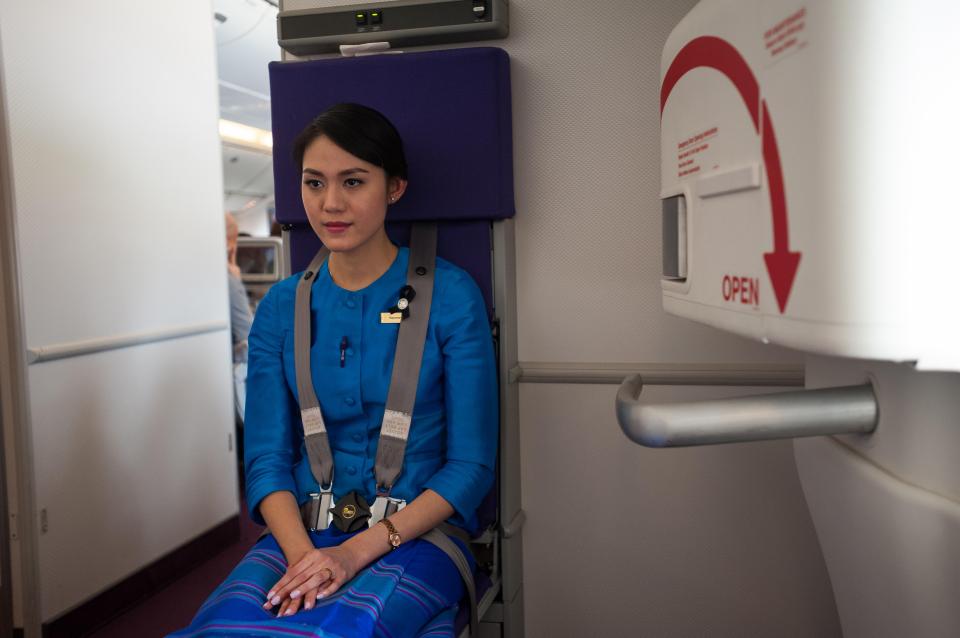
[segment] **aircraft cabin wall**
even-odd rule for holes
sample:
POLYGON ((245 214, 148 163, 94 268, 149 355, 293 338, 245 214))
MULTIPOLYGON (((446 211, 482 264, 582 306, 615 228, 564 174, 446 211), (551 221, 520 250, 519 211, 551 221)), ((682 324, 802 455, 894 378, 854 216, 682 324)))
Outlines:
POLYGON ((12 175, 12 211, 2 211, 15 220, 24 344, 33 361, 26 369, 30 422, 19 427, 26 439, 7 458, 16 458, 35 500, 35 511, 22 501, 15 555, 34 541, 40 596, 16 601, 16 626, 37 626, 81 603, 239 512, 234 451, 228 447, 234 429, 214 47, 209 4, 184 0, 155 4, 98 0, 82 3, 29 3, 0 1, 0 43, 7 135, 12 175))
MULTIPOLYGON (((523 506, 529 516, 524 531, 524 592, 528 637, 590 634, 665 636, 840 636, 829 579, 800 487, 790 441, 667 450, 642 449, 625 439, 611 410, 617 386, 520 384, 523 506)), ((511 36, 500 44, 512 57, 514 111, 519 355, 521 362, 627 362, 687 364, 694 369, 719 362, 803 363, 801 354, 746 341, 663 313, 660 299, 659 106, 659 59, 667 35, 693 5, 693 1, 558 3, 547 0, 511 1, 511 36)), ((643 399, 652 403, 756 393, 757 389, 648 387, 643 399)))

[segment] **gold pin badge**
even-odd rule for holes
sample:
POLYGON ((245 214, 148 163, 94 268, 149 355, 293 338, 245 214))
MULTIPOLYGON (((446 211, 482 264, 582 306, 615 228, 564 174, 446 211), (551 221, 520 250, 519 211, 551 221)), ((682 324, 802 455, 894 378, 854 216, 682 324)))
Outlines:
POLYGON ((350 504, 348 504, 343 507, 342 511, 342 515, 344 519, 352 519, 356 514, 356 507, 350 504))

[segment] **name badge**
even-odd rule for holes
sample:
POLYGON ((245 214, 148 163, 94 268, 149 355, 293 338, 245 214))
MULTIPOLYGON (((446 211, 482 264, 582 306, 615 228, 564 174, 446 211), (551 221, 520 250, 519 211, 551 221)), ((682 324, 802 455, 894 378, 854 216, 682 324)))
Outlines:
POLYGON ((382 312, 380 315, 380 320, 381 324, 397 324, 401 323, 402 319, 402 312, 396 312, 392 313, 388 312, 382 312))

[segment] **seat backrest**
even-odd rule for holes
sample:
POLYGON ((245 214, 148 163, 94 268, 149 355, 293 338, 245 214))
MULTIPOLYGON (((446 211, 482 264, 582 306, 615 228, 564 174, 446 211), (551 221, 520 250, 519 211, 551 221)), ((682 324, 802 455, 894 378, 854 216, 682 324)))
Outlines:
MULTIPOLYGON (((277 221, 287 227, 292 272, 303 270, 321 245, 307 222, 300 195, 301 171, 292 158, 293 139, 318 113, 338 102, 356 102, 379 110, 394 123, 404 141, 409 170, 409 186, 403 198, 389 209, 387 232, 398 245, 408 245, 410 222, 429 220, 438 221, 438 255, 468 271, 482 290, 491 319, 497 316, 494 309, 491 222, 511 218, 515 214, 513 190, 512 125, 509 60, 505 50, 483 47, 270 64, 274 153, 274 169, 277 221)), ((484 528, 496 519, 496 484, 479 511, 480 523, 484 528)))
POLYGON ((480 286, 493 316, 490 222, 514 216, 509 58, 502 49, 485 47, 270 64, 274 150, 274 169, 277 221, 293 227, 289 232, 292 273, 303 269, 320 245, 306 221, 300 194, 300 169, 291 157, 293 139, 319 112, 338 102, 357 102, 379 110, 395 124, 404 140, 411 182, 403 198, 390 209, 387 226, 393 240, 405 246, 408 235, 407 221, 434 220, 440 222, 438 255, 466 269, 480 286))

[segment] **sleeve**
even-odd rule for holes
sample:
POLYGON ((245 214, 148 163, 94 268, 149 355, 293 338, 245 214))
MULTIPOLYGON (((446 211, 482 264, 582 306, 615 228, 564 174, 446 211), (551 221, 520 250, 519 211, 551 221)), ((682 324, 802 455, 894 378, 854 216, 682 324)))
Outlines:
POLYGON ((493 484, 498 432, 498 417, 499 413, 492 337, 486 307, 479 289, 468 274, 456 272, 457 277, 438 305, 438 332, 444 368, 444 394, 446 417, 446 462, 426 484, 450 503, 464 520, 470 520, 493 484))
POLYGON ((260 503, 268 494, 278 491, 289 491, 296 495, 296 485, 293 472, 295 441, 299 433, 295 428, 296 402, 285 380, 283 365, 283 346, 285 334, 280 321, 277 288, 273 287, 258 306, 249 338, 249 357, 244 428, 244 454, 247 502, 251 517, 259 524, 264 524, 258 508, 260 503))

